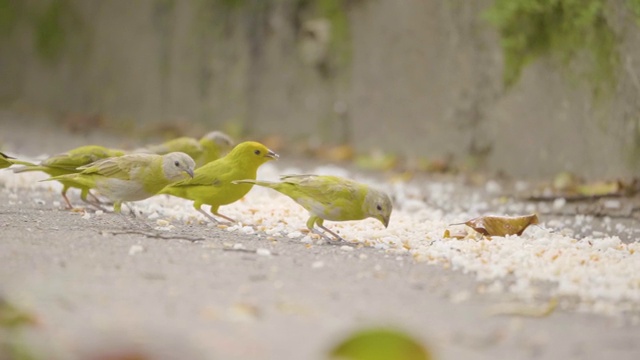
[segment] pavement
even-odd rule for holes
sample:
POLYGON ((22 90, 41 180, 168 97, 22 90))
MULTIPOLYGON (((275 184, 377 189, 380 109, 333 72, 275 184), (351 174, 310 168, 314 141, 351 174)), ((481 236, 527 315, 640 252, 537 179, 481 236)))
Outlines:
MULTIPOLYGON (((304 243, 286 236, 267 237, 195 223, 178 223, 168 236, 149 231, 145 223, 155 225, 152 220, 107 213, 87 219, 85 213, 65 210, 59 204, 59 193, 39 187, 15 187, 0 183, 0 296, 35 315, 38 324, 21 334, 21 343, 39 359, 82 359, 123 358, 112 354, 142 354, 137 358, 158 359, 324 359, 330 348, 353 331, 373 326, 388 326, 406 331, 431 349, 435 359, 640 359, 640 326, 636 314, 608 316, 559 309, 539 316, 492 315, 495 306, 512 300, 507 293, 496 294, 479 291, 487 285, 470 273, 452 270, 446 266, 418 261, 411 255, 355 244, 304 243)), ((120 141, 114 135, 95 133, 81 136, 34 122, 16 122, 4 116, 0 117, 2 149, 29 156, 58 152, 87 143, 120 141)), ((0 359, 12 357, 0 351, 0 359)))

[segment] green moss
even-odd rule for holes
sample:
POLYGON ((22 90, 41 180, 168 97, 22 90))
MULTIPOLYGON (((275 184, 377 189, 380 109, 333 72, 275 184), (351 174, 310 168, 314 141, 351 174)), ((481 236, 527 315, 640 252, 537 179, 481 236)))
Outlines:
POLYGON ((627 0, 627 4, 628 6, 636 16, 636 24, 637 22, 640 26, 640 0, 627 0))
POLYGON ((62 19, 69 6, 67 0, 52 0, 42 15, 37 18, 35 29, 35 38, 36 48, 39 54, 44 58, 48 60, 56 60, 60 55, 66 43, 66 34, 62 19))
POLYGON ((505 86, 509 87, 518 81, 522 71, 532 61, 544 56, 552 58, 568 69, 569 73, 581 78, 586 78, 596 95, 610 90, 616 82, 616 72, 619 61, 616 36, 605 16, 605 0, 496 0, 494 4, 485 14, 486 18, 495 25, 500 33, 505 65, 503 74, 505 86))
POLYGON ((20 2, 13 0, 0 0, 0 36, 8 36, 12 31, 16 24, 18 20, 18 14, 20 9, 18 8, 21 4, 20 2))
POLYGON ((245 5, 246 4, 246 0, 214 0, 214 2, 217 2, 222 5, 227 7, 228 8, 239 8, 245 5))
POLYGON ((345 66, 351 61, 351 39, 350 35, 349 22, 345 5, 346 2, 342 0, 317 0, 316 4, 319 16, 326 18, 331 24, 331 31, 330 52, 337 66, 345 66))
POLYGON ((348 16, 348 11, 350 6, 357 2, 354 0, 294 0, 298 19, 298 26, 306 20, 322 18, 326 20, 330 23, 331 29, 328 58, 328 63, 322 64, 325 75, 329 74, 336 70, 345 68, 349 65, 352 55, 352 48, 350 26, 348 16))

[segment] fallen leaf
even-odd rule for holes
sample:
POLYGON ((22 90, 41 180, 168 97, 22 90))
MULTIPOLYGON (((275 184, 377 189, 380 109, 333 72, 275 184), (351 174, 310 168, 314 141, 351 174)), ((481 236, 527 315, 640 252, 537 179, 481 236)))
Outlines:
POLYGON ((454 238, 460 240, 466 238, 468 234, 466 231, 462 230, 456 230, 452 231, 448 229, 446 229, 443 235, 443 238, 454 238))
POLYGON ((392 169, 397 166, 398 162, 397 156, 390 154, 385 154, 379 151, 373 153, 369 155, 362 155, 358 156, 355 160, 356 165, 361 168, 365 169, 376 170, 388 170, 392 169))
POLYGON ((241 322, 249 322, 258 320, 261 316, 261 310, 256 306, 251 304, 245 303, 237 303, 230 308, 228 312, 230 319, 241 322))
POLYGON ((558 300, 554 297, 544 304, 529 304, 517 303, 499 304, 490 308, 488 312, 490 316, 507 315, 512 315, 528 317, 545 317, 550 315, 557 308, 558 300))
POLYGON ((559 173, 554 177, 552 187, 557 191, 567 192, 571 192, 575 190, 582 182, 582 181, 579 177, 572 173, 567 171, 559 173))
POLYGON ((402 360, 430 360, 432 357, 428 349, 414 338, 404 332, 383 328, 375 328, 358 331, 349 336, 330 351, 329 359, 352 360, 383 360, 387 359, 402 360))
POLYGON ((355 152, 353 148, 349 145, 340 145, 329 147, 321 147, 317 149, 316 153, 318 157, 324 159, 333 161, 338 162, 348 161, 353 159, 355 152))
POLYGON ((624 186, 621 181, 600 181, 577 186, 576 190, 578 194, 583 196, 594 197, 610 195, 617 195, 622 193, 624 186))
POLYGON ((466 225, 472 228, 476 231, 486 236, 496 236, 517 235, 521 235, 524 230, 531 224, 536 224, 540 223, 536 214, 530 214, 532 215, 510 217, 506 216, 484 216, 472 219, 464 223, 466 225))

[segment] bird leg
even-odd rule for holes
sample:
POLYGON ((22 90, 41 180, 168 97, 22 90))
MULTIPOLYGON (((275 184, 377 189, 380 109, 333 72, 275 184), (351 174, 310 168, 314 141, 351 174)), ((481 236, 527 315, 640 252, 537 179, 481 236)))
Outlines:
MULTIPOLYGON (((95 195, 89 191, 87 193, 88 197, 89 195, 92 199, 92 201, 98 204, 102 204, 103 202, 95 195)), ((86 201, 86 197, 84 200, 86 201)))
POLYGON ((98 198, 89 191, 84 189, 83 189, 81 193, 81 200, 86 203, 104 212, 108 212, 107 211, 102 205, 102 204, 98 198), (87 197, 89 194, 94 199, 92 200, 88 200, 87 197))
POLYGON ((66 190, 63 190, 61 194, 67 206, 67 209, 73 209, 73 207, 68 198, 66 194, 66 190))
POLYGON ((231 222, 232 223, 236 223, 237 221, 231 218, 217 212, 213 213, 217 216, 221 217, 231 222))
MULTIPOLYGON (((125 206, 129 209, 130 215, 131 217, 136 218, 137 218, 137 216, 134 209, 132 207, 128 202, 124 202, 125 206)), ((114 210, 115 212, 115 207, 114 210)))
POLYGON ((345 241, 343 238, 323 225, 317 224, 318 227, 324 230, 324 232, 328 233, 334 237, 333 239, 329 238, 326 234, 318 232, 315 232, 321 235, 326 239, 332 241, 345 241))
MULTIPOLYGON (((217 219, 203 210, 199 208, 195 209, 202 214, 216 224, 221 224, 221 221, 217 219)), ((231 223, 235 223, 236 221, 228 217, 223 215, 216 212, 215 211, 214 215, 221 217, 231 222, 231 223)))
POLYGON ((122 213, 118 213, 130 226, 132 228, 140 228, 140 225, 141 226, 146 229, 151 231, 155 231, 155 229, 150 224, 146 223, 143 219, 133 216, 134 217, 128 216, 122 213))
POLYGON ((202 214, 210 220, 216 224, 218 224, 221 222, 203 210, 198 208, 199 209, 195 209, 202 214))
POLYGON ((106 213, 108 210, 103 207, 98 201, 98 203, 91 201, 87 199, 83 199, 84 202, 100 210, 101 210, 106 213))

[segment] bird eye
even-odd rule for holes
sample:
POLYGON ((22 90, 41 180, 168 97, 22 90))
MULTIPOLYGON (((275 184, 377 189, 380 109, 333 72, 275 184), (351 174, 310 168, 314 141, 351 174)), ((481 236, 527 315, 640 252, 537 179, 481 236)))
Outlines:
POLYGON ((180 165, 179 161, 175 161, 174 164, 176 167, 179 167, 180 165))
POLYGON ((261 153, 261 151, 260 150, 256 150, 253 152, 257 155, 260 155, 261 153))
POLYGON ((376 207, 378 211, 382 211, 382 209, 381 205, 377 205, 377 207, 376 207))

